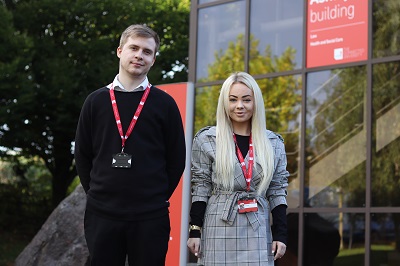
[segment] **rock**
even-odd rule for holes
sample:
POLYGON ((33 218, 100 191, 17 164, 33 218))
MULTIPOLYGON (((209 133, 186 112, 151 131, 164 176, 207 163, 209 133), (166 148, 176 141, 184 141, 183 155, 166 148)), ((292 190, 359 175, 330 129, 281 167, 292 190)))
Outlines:
POLYGON ((63 200, 51 214, 38 232, 32 240, 19 255, 15 262, 15 266, 72 266, 83 266, 90 265, 89 260, 89 256, 84 235, 84 227, 83 220, 86 203, 86 196, 81 184, 67 197, 63 200))

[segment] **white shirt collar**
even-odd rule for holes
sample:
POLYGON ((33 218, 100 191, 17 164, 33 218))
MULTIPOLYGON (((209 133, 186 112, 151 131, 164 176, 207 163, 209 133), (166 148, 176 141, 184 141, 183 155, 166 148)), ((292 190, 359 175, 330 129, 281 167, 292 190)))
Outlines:
MULTIPOLYGON (((112 85, 114 86, 114 90, 118 91, 127 92, 128 92, 120 82, 118 78, 118 74, 117 74, 114 79, 113 82, 108 85, 107 84, 107 88, 111 89, 112 85)), ((141 84, 134 89, 133 92, 138 91, 142 91, 146 89, 149 83, 147 76, 146 76, 144 80, 143 80, 141 84)))

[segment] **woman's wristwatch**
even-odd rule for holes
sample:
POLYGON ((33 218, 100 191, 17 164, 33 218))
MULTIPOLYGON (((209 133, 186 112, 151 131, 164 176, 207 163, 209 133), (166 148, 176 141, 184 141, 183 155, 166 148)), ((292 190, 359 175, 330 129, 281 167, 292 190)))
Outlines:
POLYGON ((189 238, 201 238, 201 227, 196 225, 190 225, 189 228, 189 238))
POLYGON ((189 232, 193 230, 199 230, 200 232, 201 228, 202 227, 195 225, 190 225, 189 230, 189 232))

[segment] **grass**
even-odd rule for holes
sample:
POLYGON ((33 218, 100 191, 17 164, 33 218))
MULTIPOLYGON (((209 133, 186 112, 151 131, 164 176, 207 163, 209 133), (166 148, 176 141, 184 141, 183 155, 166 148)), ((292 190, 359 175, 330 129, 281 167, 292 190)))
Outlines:
MULTIPOLYGON (((29 243, 35 235, 12 231, 0 231, 0 266, 14 266, 15 260, 17 257, 29 243)), ((382 266, 380 265, 395 266, 400 265, 400 256, 393 256, 399 258, 394 260, 390 258, 390 254, 397 254, 393 246, 389 245, 371 245, 370 266, 382 266)), ((362 246, 358 248, 348 249, 342 249, 336 258, 333 266, 347 266, 364 265, 364 258, 365 250, 362 246)))
POLYGON ((0 266, 14 266, 14 262, 17 257, 29 243, 34 236, 18 233, 19 232, 1 231, 0 234, 0 266))
MULTIPOLYGON (((47 179, 38 181, 41 176, 39 175, 30 181, 30 187, 20 186, 16 181, 12 182, 1 183, 0 179, 0 266, 14 266, 17 257, 30 242, 53 210, 51 203, 51 183, 49 177, 46 176, 47 179)), ((72 192, 79 183, 77 177, 68 189, 68 195, 72 192)), ((0 178, 2 170, 0 166, 0 178)))
MULTIPOLYGON (((380 265, 395 266, 400 265, 400 261, 396 260, 390 259, 390 253, 397 254, 393 246, 389 245, 371 245, 370 262, 369 266, 382 266, 380 265)), ((347 266, 364 265, 364 259, 365 249, 362 247, 358 248, 348 249, 342 249, 336 258, 333 266, 347 266)))

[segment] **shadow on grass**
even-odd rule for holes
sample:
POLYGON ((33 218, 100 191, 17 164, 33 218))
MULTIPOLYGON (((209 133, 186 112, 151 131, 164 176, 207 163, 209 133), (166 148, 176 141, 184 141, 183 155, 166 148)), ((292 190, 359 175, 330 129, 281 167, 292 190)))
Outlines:
MULTIPOLYGON (((383 265, 388 266, 400 266, 400 253, 392 250, 371 250, 370 257, 370 261, 369 266, 381 266, 383 265)), ((345 254, 339 255, 335 260, 333 266, 351 266, 364 265, 364 249, 356 249, 352 251, 346 251, 345 254)))

